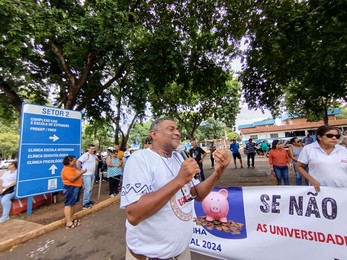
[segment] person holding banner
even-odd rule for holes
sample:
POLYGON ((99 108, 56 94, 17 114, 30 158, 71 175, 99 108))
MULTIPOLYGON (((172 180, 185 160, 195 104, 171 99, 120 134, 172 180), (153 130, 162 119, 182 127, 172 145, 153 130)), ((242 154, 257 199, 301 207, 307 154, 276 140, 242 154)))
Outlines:
POLYGON ((283 179, 285 185, 289 185, 288 166, 289 165, 291 171, 292 167, 291 160, 288 155, 288 154, 285 149, 283 149, 278 139, 272 142, 272 148, 270 151, 268 160, 270 165, 271 170, 271 174, 276 176, 278 185, 281 185, 282 179, 283 179))
POLYGON ((198 163, 192 158, 183 159, 183 155, 175 150, 180 144, 181 135, 175 122, 169 118, 160 118, 153 122, 150 128, 150 134, 152 138, 152 148, 140 150, 130 156, 123 174, 123 182, 120 207, 125 208, 126 218, 126 241, 127 245, 126 260, 139 259, 167 259, 190 260, 189 244, 192 236, 193 220, 193 200, 201 201, 208 195, 224 172, 231 160, 231 156, 224 149, 219 149, 214 152, 215 166, 214 173, 201 183, 193 177, 200 171, 198 163))
POLYGON ((317 141, 304 147, 298 158, 297 167, 298 172, 306 179, 309 181, 310 185, 314 186, 315 189, 318 193, 320 190, 320 186, 339 187, 347 187, 347 149, 338 144, 341 136, 339 129, 332 126, 324 126, 319 127, 316 132, 316 137, 317 141), (309 173, 304 169, 308 164, 309 173))

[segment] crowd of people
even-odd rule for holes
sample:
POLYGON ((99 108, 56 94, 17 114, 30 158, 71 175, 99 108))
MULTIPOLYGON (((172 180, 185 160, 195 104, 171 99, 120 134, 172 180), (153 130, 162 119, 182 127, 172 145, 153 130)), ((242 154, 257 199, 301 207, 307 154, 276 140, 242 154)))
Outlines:
MULTIPOLYGON (((193 210, 193 200, 202 201, 214 187, 219 179, 224 173, 232 158, 236 169, 238 164, 243 168, 240 146, 234 138, 230 145, 231 154, 224 149, 218 149, 212 142, 209 147, 211 164, 213 171, 211 175, 206 177, 203 170, 203 162, 207 154, 194 140, 188 153, 190 157, 178 150, 181 137, 176 122, 169 118, 160 118, 152 123, 149 136, 145 139, 145 149, 140 150, 128 158, 124 158, 124 152, 120 150, 119 146, 109 147, 105 158, 101 153, 97 153, 94 145, 89 145, 87 151, 77 158, 73 156, 66 156, 63 161, 63 167, 61 174, 63 184, 64 204, 64 213, 66 221, 66 229, 72 229, 81 225, 80 220, 74 217, 75 207, 79 201, 81 192, 83 209, 90 209, 94 203, 91 199, 94 183, 101 181, 99 172, 105 172, 109 185, 109 196, 113 197, 119 193, 121 179, 123 189, 120 207, 125 209, 126 219, 126 238, 127 248, 126 259, 145 259, 149 258, 162 259, 190 259, 189 242, 191 237, 193 210)), ((289 185, 289 172, 293 170, 296 178, 295 185, 311 185, 318 193, 321 186, 338 187, 347 187, 347 134, 342 136, 338 128, 328 126, 320 126, 316 132, 316 141, 311 141, 309 134, 304 141, 297 137, 292 138, 287 152, 278 140, 272 140, 271 149, 264 146, 264 156, 268 157, 271 173, 277 180, 278 185, 289 185)), ((8 220, 16 182, 16 163, 12 163, 0 178, 0 198, 3 210, 0 222, 8 220)), ((247 159, 247 167, 255 167, 256 143, 250 138, 243 149, 247 159)))
POLYGON ((277 184, 282 185, 282 179, 285 185, 289 185, 288 176, 288 168, 290 171, 293 167, 296 179, 296 185, 312 185, 318 192, 320 189, 320 185, 338 187, 347 187, 347 179, 346 175, 347 171, 347 131, 342 135, 337 127, 323 125, 316 130, 316 140, 315 142, 309 133, 302 140, 297 137, 293 137, 290 141, 287 153, 277 139, 272 142, 272 148, 269 154, 269 162, 272 173, 277 178, 277 184))

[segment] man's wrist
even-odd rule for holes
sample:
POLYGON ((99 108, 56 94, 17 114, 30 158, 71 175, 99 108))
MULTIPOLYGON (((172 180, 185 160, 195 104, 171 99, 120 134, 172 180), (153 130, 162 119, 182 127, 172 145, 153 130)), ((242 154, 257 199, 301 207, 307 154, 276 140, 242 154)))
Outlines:
POLYGON ((218 181, 220 179, 221 175, 222 174, 220 174, 215 171, 214 172, 211 176, 212 178, 213 176, 214 181, 218 181))

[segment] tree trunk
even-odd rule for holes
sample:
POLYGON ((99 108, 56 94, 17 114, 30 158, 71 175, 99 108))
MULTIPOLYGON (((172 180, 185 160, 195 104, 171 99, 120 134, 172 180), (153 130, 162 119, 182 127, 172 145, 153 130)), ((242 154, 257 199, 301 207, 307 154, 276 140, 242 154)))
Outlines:
POLYGON ((323 116, 323 121, 325 126, 328 126, 329 125, 328 120, 329 120, 328 117, 328 106, 327 102, 323 102, 325 103, 324 107, 323 116))
POLYGON ((21 113, 22 105, 22 100, 17 94, 3 78, 4 77, 0 76, 0 89, 5 93, 8 98, 8 103, 14 107, 19 113, 21 113))
POLYGON ((128 125, 127 133, 124 135, 123 133, 122 143, 122 147, 120 148, 125 150, 123 151, 125 151, 127 147, 126 147, 130 134, 130 133, 132 129, 135 125, 136 119, 137 121, 138 114, 136 114, 132 120, 129 126, 128 125))

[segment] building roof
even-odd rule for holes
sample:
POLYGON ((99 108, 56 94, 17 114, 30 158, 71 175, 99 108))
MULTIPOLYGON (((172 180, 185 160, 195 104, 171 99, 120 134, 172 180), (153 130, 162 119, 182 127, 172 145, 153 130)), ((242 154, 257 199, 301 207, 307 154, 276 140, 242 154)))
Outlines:
MULTIPOLYGON (((315 122, 307 122, 306 120, 304 124, 302 121, 299 123, 291 123, 283 125, 276 125, 275 120, 271 119, 269 120, 265 120, 259 121, 249 124, 239 125, 238 129, 244 134, 250 134, 264 132, 270 132, 285 131, 289 130, 293 131, 297 130, 314 129, 324 124, 323 121, 315 122)), ((332 109, 328 111, 329 120, 329 124, 333 126, 345 126, 347 121, 343 122, 345 120, 335 120, 334 115, 342 113, 342 109, 338 108, 336 109, 332 109)), ((279 118, 282 122, 293 119, 293 120, 303 118, 297 115, 293 114, 285 114, 279 118)))
MULTIPOLYGON (((296 118, 300 118, 300 116, 296 114, 285 114, 279 118, 283 121, 284 121, 288 119, 296 118)), ((342 113, 342 109, 341 108, 338 108, 334 109, 328 110, 328 116, 331 115, 335 115, 340 114, 342 113)))
POLYGON ((241 129, 254 127, 266 125, 274 125, 275 121, 276 120, 271 119, 269 120, 264 120, 255 122, 251 124, 247 124, 239 125, 239 127, 237 128, 241 129))
MULTIPOLYGON (((251 134, 264 132, 268 132, 289 131, 295 131, 308 129, 312 129, 316 130, 319 126, 325 125, 324 124, 323 120, 316 122, 308 122, 295 124, 279 125, 270 125, 254 127, 253 128, 241 129, 241 133, 244 134, 251 134)), ((340 119, 338 120, 329 120, 329 125, 339 127, 343 126, 347 126, 347 119, 340 119)))

